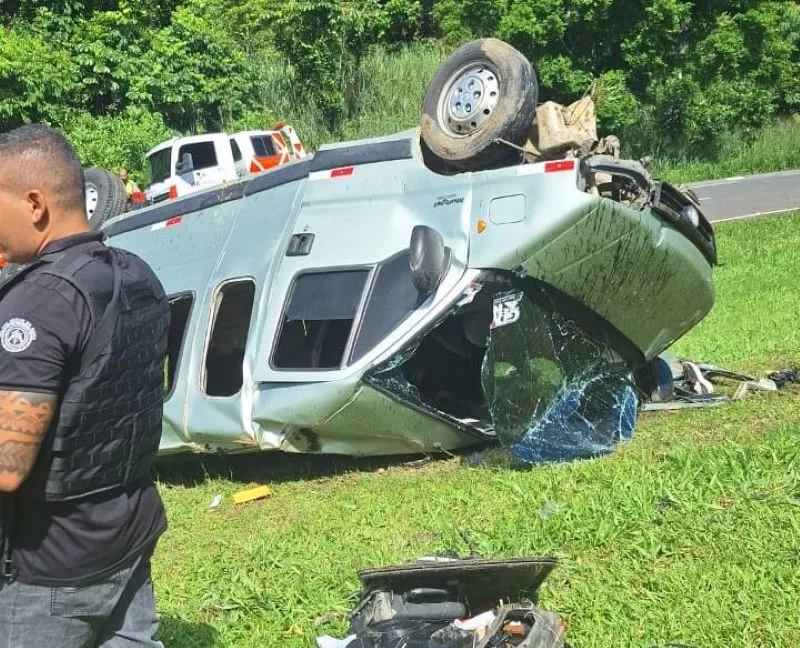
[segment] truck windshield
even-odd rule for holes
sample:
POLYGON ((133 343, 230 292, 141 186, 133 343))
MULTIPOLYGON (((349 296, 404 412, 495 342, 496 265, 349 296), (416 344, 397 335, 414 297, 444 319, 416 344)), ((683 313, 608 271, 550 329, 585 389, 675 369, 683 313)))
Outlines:
POLYGON ((166 148, 152 154, 148 159, 149 163, 148 170, 148 176, 147 184, 149 185, 165 181, 170 175, 170 164, 171 148, 166 148))

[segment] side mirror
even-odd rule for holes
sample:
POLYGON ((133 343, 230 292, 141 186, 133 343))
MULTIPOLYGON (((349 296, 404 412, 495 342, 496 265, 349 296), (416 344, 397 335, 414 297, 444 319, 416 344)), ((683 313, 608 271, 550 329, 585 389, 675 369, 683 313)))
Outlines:
POLYGON ((431 294, 437 289, 444 277, 450 265, 451 258, 449 249, 445 248, 441 234, 433 228, 423 225, 413 227, 410 244, 410 267, 413 285, 422 296, 427 296, 431 294))
POLYGON ((181 159, 176 165, 176 174, 183 174, 192 172, 194 170, 193 159, 191 153, 186 152, 181 155, 181 159))

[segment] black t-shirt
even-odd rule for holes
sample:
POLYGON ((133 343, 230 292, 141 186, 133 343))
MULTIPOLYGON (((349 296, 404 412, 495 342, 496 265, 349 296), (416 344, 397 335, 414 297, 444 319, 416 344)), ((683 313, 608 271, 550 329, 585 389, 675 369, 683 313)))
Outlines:
MULTIPOLYGON (((151 546, 167 526, 162 501, 151 479, 143 483, 110 491, 79 500, 53 503, 34 501, 16 494, 14 533, 14 557, 20 582, 48 586, 81 586, 115 571, 151 546)), ((90 310, 83 298, 70 283, 58 277, 33 271, 10 289, 0 302, 0 390, 58 394, 61 390, 70 367, 74 367, 89 337, 93 324, 90 310), (6 330, 13 330, 18 334, 7 341, 2 334, 3 324, 15 320, 6 330)), ((71 248, 79 252, 81 244, 102 239, 101 233, 86 233, 62 239, 48 246, 46 253, 71 248)))

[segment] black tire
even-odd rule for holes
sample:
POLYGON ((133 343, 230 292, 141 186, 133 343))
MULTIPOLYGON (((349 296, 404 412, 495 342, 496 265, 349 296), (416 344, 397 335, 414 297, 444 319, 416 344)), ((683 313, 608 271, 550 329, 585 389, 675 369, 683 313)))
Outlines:
POLYGON ((108 220, 124 212, 126 207, 127 197, 121 179, 104 169, 93 167, 84 169, 84 179, 87 195, 87 216, 93 230, 97 230, 108 220), (88 201, 92 191, 96 191, 96 203, 88 201))
POLYGON ((519 157, 521 152, 496 140, 501 139, 518 146, 523 145, 531 128, 538 100, 538 80, 531 64, 518 50, 498 39, 486 38, 469 42, 458 49, 442 63, 431 82, 425 95, 421 120, 422 149, 426 154, 435 156, 442 164, 465 171, 492 167, 514 156, 519 157), (452 87, 456 93, 461 85, 455 83, 457 79, 464 80, 465 86, 474 81, 478 84, 461 89, 472 93, 479 103, 478 107, 458 101, 454 107, 464 106, 455 122, 453 108, 448 110, 446 104, 452 87), (472 67, 471 76, 462 76, 472 67))

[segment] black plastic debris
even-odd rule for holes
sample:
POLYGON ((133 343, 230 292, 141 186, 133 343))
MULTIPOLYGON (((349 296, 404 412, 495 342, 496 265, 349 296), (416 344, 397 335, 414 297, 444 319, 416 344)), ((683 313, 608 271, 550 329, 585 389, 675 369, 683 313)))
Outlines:
POLYGON ((350 617, 349 635, 344 639, 321 637, 316 640, 320 648, 463 648, 565 648, 566 624, 554 614, 538 608, 535 603, 536 592, 557 563, 553 558, 530 558, 502 560, 437 558, 401 565, 362 571, 359 575, 362 585, 360 600, 350 617))
POLYGON ((792 368, 789 368, 768 374, 768 378, 774 382, 780 390, 789 384, 800 384, 800 370, 792 368))

